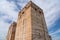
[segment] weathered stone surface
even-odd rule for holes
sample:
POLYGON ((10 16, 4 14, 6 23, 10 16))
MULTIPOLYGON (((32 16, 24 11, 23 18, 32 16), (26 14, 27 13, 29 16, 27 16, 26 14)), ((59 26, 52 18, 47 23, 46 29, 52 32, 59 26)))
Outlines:
POLYGON ((52 37, 48 35, 48 32, 45 20, 43 10, 36 5, 31 1, 29 2, 28 3, 21 11, 22 12, 19 12, 17 23, 15 34, 15 37, 11 37, 14 39, 12 40, 53 40, 50 38, 52 37))
POLYGON ((16 25, 17 25, 16 22, 13 22, 9 28, 8 35, 7 36, 7 40, 14 40, 15 38, 15 37, 16 25))

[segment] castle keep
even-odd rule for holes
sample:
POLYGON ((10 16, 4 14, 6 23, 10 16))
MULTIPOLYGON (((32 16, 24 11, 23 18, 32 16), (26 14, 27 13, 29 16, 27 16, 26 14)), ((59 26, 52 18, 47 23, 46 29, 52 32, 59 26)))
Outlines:
POLYGON ((12 28, 9 28, 9 31, 7 36, 7 40, 52 40, 50 34, 49 36, 48 32, 45 20, 43 10, 31 1, 28 2, 28 3, 19 13, 17 22, 15 24, 13 23, 15 25, 9 26, 12 28))

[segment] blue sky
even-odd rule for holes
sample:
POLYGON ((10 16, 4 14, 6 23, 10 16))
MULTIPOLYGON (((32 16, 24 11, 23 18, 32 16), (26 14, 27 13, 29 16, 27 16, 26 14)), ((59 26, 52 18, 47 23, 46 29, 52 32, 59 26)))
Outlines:
MULTIPOLYGON (((52 36, 52 40, 60 40, 60 0, 32 0, 33 2, 41 8, 43 9, 44 13, 47 26, 49 34, 52 36)), ((6 40, 7 33, 10 25, 13 21, 17 21, 18 14, 21 9, 26 5, 29 0, 0 0, 0 40, 6 40)))

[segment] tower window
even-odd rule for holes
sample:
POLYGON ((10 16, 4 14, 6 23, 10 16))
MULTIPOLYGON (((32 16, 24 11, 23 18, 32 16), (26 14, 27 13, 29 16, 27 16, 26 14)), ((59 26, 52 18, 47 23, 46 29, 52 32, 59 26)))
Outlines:
POLYGON ((21 13, 24 14, 24 13, 25 12, 21 13))
POLYGON ((41 13, 41 11, 38 12, 41 13))
POLYGON ((37 10, 36 7, 35 10, 37 10))

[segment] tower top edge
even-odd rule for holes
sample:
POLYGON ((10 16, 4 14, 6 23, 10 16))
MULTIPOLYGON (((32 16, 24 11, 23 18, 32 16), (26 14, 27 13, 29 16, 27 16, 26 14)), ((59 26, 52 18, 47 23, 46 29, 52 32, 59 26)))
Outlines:
POLYGON ((30 7, 38 9, 42 11, 43 11, 40 7, 33 2, 31 1, 29 1, 26 5, 19 13, 19 14, 25 10, 30 7))

